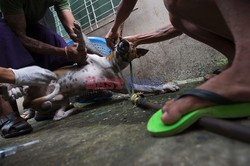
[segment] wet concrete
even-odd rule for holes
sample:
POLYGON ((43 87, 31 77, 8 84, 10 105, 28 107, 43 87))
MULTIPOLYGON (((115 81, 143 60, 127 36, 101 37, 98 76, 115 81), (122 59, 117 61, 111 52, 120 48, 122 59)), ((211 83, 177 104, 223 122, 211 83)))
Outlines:
MULTIPOLYGON (((215 165, 226 166, 249 165, 250 161, 249 155, 250 153, 250 145, 206 131, 196 127, 193 127, 184 133, 176 136, 166 138, 156 138, 151 136, 146 129, 146 123, 154 111, 147 111, 133 107, 129 101, 123 100, 118 102, 107 102, 85 106, 81 112, 66 119, 59 121, 51 121, 37 122, 33 120, 28 121, 32 124, 34 131, 30 134, 16 138, 6 139, 0 138, 0 147, 12 146, 21 144, 40 139, 39 143, 26 147, 19 148, 16 154, 0 160, 0 165, 83 165, 168 165, 176 165, 180 166, 185 165, 209 165, 213 166, 215 165)), ((176 93, 172 93, 146 97, 151 101, 162 103, 176 95, 176 93)), ((184 86, 180 92, 186 89, 191 86, 184 86)), ((250 123, 245 121, 246 125, 250 125, 250 123)), ((191 87, 196 85, 192 83, 191 87)))

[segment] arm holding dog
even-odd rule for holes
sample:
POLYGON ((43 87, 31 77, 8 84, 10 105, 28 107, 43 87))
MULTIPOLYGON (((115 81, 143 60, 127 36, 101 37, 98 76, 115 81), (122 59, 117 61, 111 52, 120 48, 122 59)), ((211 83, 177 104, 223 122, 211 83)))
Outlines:
MULTIPOLYGON (((43 42, 35 39, 31 37, 26 33, 27 29, 27 26, 31 25, 39 20, 44 15, 43 10, 47 10, 48 7, 46 3, 41 3, 41 10, 36 12, 32 7, 28 9, 24 7, 24 1, 14 1, 2 0, 0 4, 1 4, 1 9, 5 19, 7 23, 11 29, 17 36, 20 40, 24 47, 28 49, 31 53, 35 53, 43 55, 49 55, 62 56, 67 58, 71 61, 75 62, 80 63, 86 59, 86 53, 83 51, 78 51, 76 46, 70 46, 66 48, 61 48, 50 45, 43 42)), ((71 12, 69 4, 67 0, 62 0, 58 1, 55 1, 53 5, 59 16, 61 21, 69 35, 76 40, 76 35, 73 30, 74 26, 74 18, 71 12)), ((32 4, 29 6, 36 6, 30 2, 32 4)))
POLYGON ((59 0, 54 6, 58 16, 67 33, 69 34, 70 38, 76 42, 79 40, 77 40, 77 36, 74 31, 74 29, 73 31, 75 19, 72 13, 69 2, 68 0, 59 0))
POLYGON ((7 83, 14 84, 15 82, 15 76, 11 69, 5 68, 0 67, 0 83, 7 83))
MULTIPOLYGON (((125 39, 131 42, 136 46, 142 44, 146 44, 158 42, 166 40, 173 38, 182 34, 182 32, 173 27, 173 25, 169 23, 163 27, 153 32, 140 34, 136 35, 130 36, 125 37, 125 39)), ((118 8, 116 17, 113 25, 109 31, 105 38, 106 38, 107 46, 111 48, 113 48, 116 40, 117 40, 119 35, 117 32, 119 27, 128 17, 132 11, 137 1, 137 0, 128 1, 124 0, 120 3, 120 4, 118 8)))
MULTIPOLYGON (((29 66, 31 67, 26 67, 18 69, 5 68, 1 67, 0 68, 0 83, 8 83, 13 84, 17 86, 22 86, 26 85, 31 86, 37 86, 49 84, 52 80, 56 80, 57 76, 52 72, 46 69, 36 66, 29 66)), ((2 90, 0 90, 5 99, 7 100, 11 97, 11 100, 15 100, 22 96, 23 95, 23 91, 21 87, 15 87, 9 90, 5 88, 5 92, 2 90)))
POLYGON ((63 25, 63 26, 69 35, 72 40, 76 42, 78 41, 77 36, 74 31, 73 29, 74 27, 74 23, 75 19, 70 9, 65 9, 63 10, 57 10, 57 13, 60 20, 63 25))
POLYGON ((0 67, 0 83, 7 83, 14 84, 19 86, 26 85, 44 85, 49 84, 51 80, 53 80, 57 79, 57 76, 52 72, 46 69, 36 66, 29 66, 31 67, 26 67, 19 69, 13 69, 0 67))
POLYGON ((58 56, 63 56, 73 61, 78 63, 82 63, 85 59, 86 55, 87 54, 82 51, 78 51, 76 45, 68 46, 67 49, 63 48, 55 47, 51 45, 42 42, 27 36, 26 31, 26 21, 25 16, 24 14, 21 14, 17 15, 9 15, 5 16, 5 18, 8 23, 8 24, 18 37, 24 46, 30 51, 34 53, 43 54, 41 55, 52 54, 58 56))
POLYGON ((115 20, 113 25, 105 37, 107 44, 107 46, 113 49, 114 47, 115 41, 117 41, 119 34, 117 32, 120 25, 128 18, 134 7, 137 2, 137 0, 122 0, 121 3, 120 3, 117 11, 115 20))
POLYGON ((64 51, 69 51, 68 53, 66 52, 67 56, 71 58, 76 59, 77 62, 81 64, 85 64, 87 52, 85 48, 85 43, 83 37, 81 38, 78 37, 83 35, 79 35, 75 32, 82 33, 81 29, 81 25, 77 23, 74 17, 67 1, 62 1, 62 3, 66 3, 66 7, 63 9, 57 9, 57 13, 62 24, 72 40, 75 42, 78 42, 78 45, 74 44, 72 45, 74 46, 70 46, 64 51), (71 48, 75 48, 76 46, 76 50, 71 48), (70 51, 71 49, 72 51, 71 53, 70 51), (75 52, 77 53, 74 53, 75 52), (75 56, 76 55, 78 56, 75 56))
POLYGON ((25 47, 30 51, 34 53, 45 54, 51 54, 61 56, 66 56, 65 52, 63 48, 58 48, 42 42, 35 39, 29 37, 26 33, 26 27, 27 27, 25 15, 23 14, 19 14, 15 15, 6 15, 4 16, 7 22, 11 29, 17 36, 25 47))
POLYGON ((182 34, 182 32, 178 30, 170 24, 167 24, 167 25, 153 32, 140 34, 135 35, 131 36, 124 37, 124 39, 125 39, 132 43, 135 47, 142 44, 146 44, 158 42, 171 39, 172 38, 176 37, 182 34))

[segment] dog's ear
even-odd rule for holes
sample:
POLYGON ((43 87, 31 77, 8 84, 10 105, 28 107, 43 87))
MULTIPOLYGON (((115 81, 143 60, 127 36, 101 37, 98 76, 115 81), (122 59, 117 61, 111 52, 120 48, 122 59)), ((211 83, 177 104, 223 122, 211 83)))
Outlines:
POLYGON ((142 48, 136 48, 136 53, 138 58, 139 57, 144 56, 146 53, 147 55, 147 53, 149 50, 142 48))

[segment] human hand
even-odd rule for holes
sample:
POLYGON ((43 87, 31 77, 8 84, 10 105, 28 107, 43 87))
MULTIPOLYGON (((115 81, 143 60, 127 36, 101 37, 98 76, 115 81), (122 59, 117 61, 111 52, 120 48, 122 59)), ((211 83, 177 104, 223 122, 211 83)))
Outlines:
POLYGON ((29 66, 31 67, 26 67, 19 69, 11 69, 15 75, 15 85, 19 86, 26 85, 30 86, 31 85, 44 85, 49 84, 51 80, 53 80, 57 79, 57 76, 52 72, 46 69, 40 68, 42 67, 34 66, 29 66))
POLYGON ((69 37, 75 42, 78 42, 78 38, 76 33, 72 30, 70 30, 72 31, 68 33, 69 37))
POLYGON ((80 22, 79 22, 75 20, 74 22, 74 26, 73 30, 74 32, 77 36, 77 40, 78 46, 77 50, 79 51, 86 50, 86 45, 84 40, 84 36, 83 35, 81 26, 80 22))
POLYGON ((15 87, 11 88, 8 92, 8 95, 11 100, 15 100, 23 96, 23 91, 21 87, 15 87))
MULTIPOLYGON (((0 87, 0 94, 3 98, 4 99, 7 101, 8 100, 15 100, 23 96, 25 92, 24 91, 22 87, 13 87, 9 85, 5 84, 2 84, 0 87), (7 89, 11 88, 10 89, 10 90, 7 89)), ((26 88, 29 86, 24 87, 26 88)))
POLYGON ((128 41, 133 44, 134 47, 136 47, 140 44, 139 43, 138 39, 136 35, 132 35, 134 36, 127 36, 122 39, 124 39, 128 41))
POLYGON ((79 64, 83 65, 87 63, 86 61, 87 57, 86 58, 87 54, 87 49, 81 50, 78 49, 78 43, 73 43, 75 44, 65 47, 65 52, 67 56, 68 59, 73 61, 79 64))
POLYGON ((111 29, 110 29, 106 36, 105 35, 106 44, 110 49, 114 50, 114 48, 119 36, 118 32, 111 29))
POLYGON ((73 23, 74 26, 71 28, 69 33, 68 34, 73 41, 79 43, 79 48, 85 48, 85 43, 82 30, 80 22, 79 23, 76 19, 73 23))

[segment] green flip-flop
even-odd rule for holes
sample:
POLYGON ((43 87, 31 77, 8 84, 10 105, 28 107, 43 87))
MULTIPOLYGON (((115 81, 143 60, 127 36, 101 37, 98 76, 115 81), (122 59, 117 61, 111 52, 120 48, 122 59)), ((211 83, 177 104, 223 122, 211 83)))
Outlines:
POLYGON ((206 117, 225 118, 237 118, 246 117, 250 116, 250 103, 236 103, 224 97, 212 92, 205 90, 198 89, 194 89, 186 92, 182 95, 177 98, 176 100, 186 96, 193 96, 206 100, 216 103, 221 105, 219 105, 205 108, 195 110, 183 116, 180 120, 175 123, 171 125, 166 125, 161 121, 162 111, 161 109, 154 114, 149 120, 147 125, 147 129, 152 135, 157 136, 171 136, 179 133, 183 131, 189 127, 202 117, 206 117))

